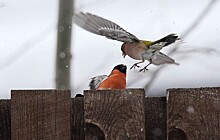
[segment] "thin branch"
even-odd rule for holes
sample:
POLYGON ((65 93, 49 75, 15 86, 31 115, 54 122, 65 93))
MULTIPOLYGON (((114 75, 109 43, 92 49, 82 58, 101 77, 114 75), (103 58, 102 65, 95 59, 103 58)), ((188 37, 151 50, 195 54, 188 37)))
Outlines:
POLYGON ((177 54, 182 54, 180 55, 185 54, 183 55, 187 54, 198 53, 208 54, 212 54, 210 53, 220 55, 220 50, 219 50, 215 48, 204 47, 202 48, 193 48, 185 49, 183 50, 179 49, 174 53, 177 54))
MULTIPOLYGON (((214 5, 218 0, 213 0, 211 1, 210 1, 208 5, 206 7, 201 13, 195 20, 190 27, 188 27, 182 35, 181 38, 184 38, 191 34, 196 28, 197 27, 199 27, 197 26, 203 22, 201 21, 205 19, 205 18, 209 13, 214 5)), ((145 84, 145 89, 146 91, 149 90, 149 89, 156 79, 156 78, 159 74, 164 67, 165 69, 165 65, 161 66, 153 72, 150 79, 146 85, 145 84)), ((178 45, 177 45, 167 54, 170 55, 171 55, 177 51, 178 47, 178 45)))
POLYGON ((0 4, 0 8, 6 7, 5 6, 5 5, 1 3, 0 4))

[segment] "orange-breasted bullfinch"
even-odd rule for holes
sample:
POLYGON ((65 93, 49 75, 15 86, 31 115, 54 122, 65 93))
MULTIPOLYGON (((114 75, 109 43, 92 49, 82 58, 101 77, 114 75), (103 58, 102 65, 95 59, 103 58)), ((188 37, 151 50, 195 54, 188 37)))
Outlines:
POLYGON ((127 55, 132 58, 136 60, 141 60, 141 61, 134 64, 133 65, 130 69, 137 67, 139 68, 141 67, 137 64, 143 63, 146 59, 150 62, 143 68, 139 70, 141 71, 145 71, 150 64, 154 64, 157 65, 169 63, 172 64, 177 64, 174 59, 171 58, 159 51, 163 48, 167 46, 175 42, 175 41, 181 39, 175 34, 170 34, 158 40, 154 41, 139 40, 137 37, 130 33, 125 30, 121 27, 115 23, 101 17, 94 15, 90 13, 86 13, 80 12, 74 16, 75 23, 82 28, 86 30, 95 34, 107 37, 107 38, 124 42, 121 47, 121 49, 123 57, 127 55))
POLYGON ((116 66, 115 66, 111 72, 108 76, 106 75, 100 75, 92 78, 92 79, 89 84, 90 90, 94 90, 111 89, 126 89, 126 72, 127 68, 126 65, 120 64, 116 66))

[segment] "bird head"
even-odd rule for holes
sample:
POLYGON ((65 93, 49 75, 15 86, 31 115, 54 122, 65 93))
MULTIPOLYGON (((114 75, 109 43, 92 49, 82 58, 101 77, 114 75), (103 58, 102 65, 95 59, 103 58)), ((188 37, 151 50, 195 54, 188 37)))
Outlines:
POLYGON ((127 66, 122 64, 120 64, 116 66, 112 69, 115 70, 116 69, 125 74, 126 74, 127 66))

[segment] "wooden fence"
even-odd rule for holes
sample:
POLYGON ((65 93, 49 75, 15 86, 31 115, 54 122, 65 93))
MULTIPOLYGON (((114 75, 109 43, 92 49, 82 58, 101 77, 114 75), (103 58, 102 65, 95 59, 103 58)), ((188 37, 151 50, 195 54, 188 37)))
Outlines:
POLYGON ((114 90, 90 91, 88 90, 84 91, 84 97, 71 98, 69 90, 15 90, 11 91, 11 100, 0 100, 0 140, 85 140, 137 140, 188 140, 216 140, 220 139, 220 88, 198 88, 194 89, 167 89, 167 97, 145 97, 144 90, 140 89, 114 90))

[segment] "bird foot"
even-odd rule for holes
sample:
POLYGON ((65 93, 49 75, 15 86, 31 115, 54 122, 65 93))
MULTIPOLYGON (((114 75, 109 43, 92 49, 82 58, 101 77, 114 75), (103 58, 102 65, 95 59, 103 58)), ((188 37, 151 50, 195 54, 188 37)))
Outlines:
POLYGON ((148 71, 147 66, 143 68, 138 71, 141 72, 144 71, 142 72, 148 71))
POLYGON ((140 66, 136 64, 135 64, 129 69, 132 70, 130 69, 134 69, 137 68, 135 67, 140 68, 140 66))

